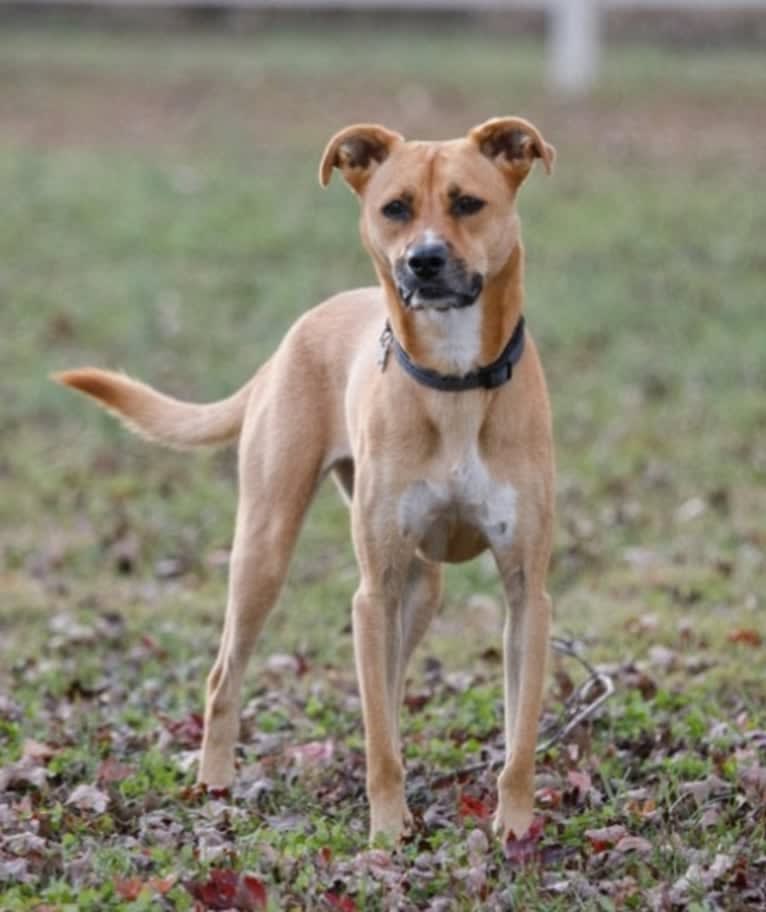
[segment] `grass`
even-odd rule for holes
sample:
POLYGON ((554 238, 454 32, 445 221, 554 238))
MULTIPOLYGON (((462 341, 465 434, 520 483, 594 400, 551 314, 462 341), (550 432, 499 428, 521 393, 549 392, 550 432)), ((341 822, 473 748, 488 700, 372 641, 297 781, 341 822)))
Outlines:
MULTIPOLYGON (((266 32, 250 39, 219 36, 110 35, 71 28, 5 31, 0 41, 4 81, 0 240, 0 562, 0 768, 17 770, 0 795, 0 909, 191 908, 213 868, 256 872, 274 908, 320 908, 344 897, 360 908, 419 908, 448 895, 456 908, 642 908, 667 885, 688 908, 758 907, 766 839, 753 769, 761 769, 764 726, 762 623, 766 496, 766 359, 762 336, 766 172, 758 110, 766 76, 753 55, 613 49, 595 98, 565 105, 541 90, 541 50, 484 35, 266 32), (413 134, 442 136, 509 108, 527 112, 559 148, 555 179, 534 175, 521 201, 528 255, 528 320, 541 348, 554 402, 559 470, 559 526, 551 585, 559 631, 581 636, 591 657, 613 668, 619 691, 593 726, 542 759, 538 802, 546 827, 531 867, 480 841, 492 792, 491 774, 435 786, 433 782, 500 749, 499 586, 486 560, 450 569, 447 602, 414 666, 405 726, 410 800, 419 822, 416 838, 395 857, 366 855, 359 705, 353 681, 348 608, 356 577, 344 510, 330 489, 322 492, 305 528, 286 589, 262 637, 247 685, 239 781, 232 794, 204 800, 191 786, 203 681, 219 637, 235 494, 233 453, 177 454, 148 447, 45 379, 51 370, 88 362, 123 368, 169 391, 210 400, 236 388, 272 350, 296 316, 334 290, 371 281, 372 271, 356 239, 356 205, 340 184, 321 192, 314 173, 323 142, 346 119, 382 119, 413 134), (597 851, 584 832, 615 823, 651 842, 651 851, 597 851), (79 784, 97 785, 109 800, 103 813, 69 800, 79 784), (573 788, 571 773, 588 773, 592 788, 573 788), (699 781, 708 783, 700 801, 685 789, 699 781), (732 862, 710 874, 717 854, 732 862), (678 886, 693 864, 700 876, 678 886), (127 767, 110 774, 107 757, 127 767)), ((552 679, 550 708, 564 685, 552 679)))

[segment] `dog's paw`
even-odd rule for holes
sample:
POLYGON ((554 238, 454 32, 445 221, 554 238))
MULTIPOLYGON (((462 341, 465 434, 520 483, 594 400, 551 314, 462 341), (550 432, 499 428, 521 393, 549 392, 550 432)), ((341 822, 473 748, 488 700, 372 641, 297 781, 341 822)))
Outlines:
POLYGON ((412 815, 406 804, 402 801, 379 807, 371 810, 370 831, 370 843, 374 844, 381 838, 392 845, 396 845, 412 827, 413 821, 412 815))
POLYGON ((233 783, 235 776, 235 768, 233 752, 226 753, 221 751, 208 751, 207 753, 203 750, 197 777, 198 784, 203 785, 210 789, 222 789, 229 788, 233 783))
POLYGON ((493 820, 493 831, 497 837, 501 839, 503 843, 512 835, 518 839, 522 838, 527 832, 533 820, 533 797, 531 794, 512 798, 501 796, 498 807, 493 820))

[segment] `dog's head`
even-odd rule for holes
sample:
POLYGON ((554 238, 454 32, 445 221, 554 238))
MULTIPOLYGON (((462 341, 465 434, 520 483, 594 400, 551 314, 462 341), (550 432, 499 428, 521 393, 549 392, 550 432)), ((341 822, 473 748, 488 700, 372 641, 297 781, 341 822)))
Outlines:
POLYGON ((446 142, 406 142, 402 136, 379 125, 364 124, 349 126, 329 141, 320 164, 320 184, 328 185, 333 169, 337 167, 362 204, 361 235, 384 285, 399 298, 404 308, 445 310, 473 305, 488 282, 501 273, 519 242, 519 224, 516 209, 516 194, 538 157, 550 174, 556 152, 529 121, 514 117, 493 119, 471 130, 465 138, 446 142))

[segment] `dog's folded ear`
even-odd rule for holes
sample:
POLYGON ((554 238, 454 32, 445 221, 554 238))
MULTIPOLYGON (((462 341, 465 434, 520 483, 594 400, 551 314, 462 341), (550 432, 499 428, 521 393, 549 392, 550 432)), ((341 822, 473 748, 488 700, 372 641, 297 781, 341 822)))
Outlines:
POLYGON ((518 186, 525 179, 536 159, 541 159, 547 174, 551 174, 556 155, 555 148, 546 142, 537 128, 525 119, 517 117, 505 117, 492 119, 472 129, 467 137, 476 143, 481 153, 490 159, 503 171, 514 186, 518 186))
POLYGON ((345 180, 357 194, 361 194, 374 171, 388 156, 393 149, 405 140, 401 135, 378 124, 358 124, 347 127, 334 135, 327 145, 320 164, 319 175, 320 184, 324 187, 328 185, 334 168, 339 168, 345 180))

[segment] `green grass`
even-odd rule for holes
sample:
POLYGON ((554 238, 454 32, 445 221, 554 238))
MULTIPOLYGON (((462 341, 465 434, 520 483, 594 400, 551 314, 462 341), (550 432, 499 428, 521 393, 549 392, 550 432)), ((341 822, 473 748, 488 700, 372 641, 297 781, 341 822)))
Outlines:
MULTIPOLYGON (((6 30, 0 38, 5 120, 0 149, 0 441, 0 769, 18 762, 29 738, 49 745, 46 782, 14 781, 0 796, 0 909, 134 909, 154 907, 151 885, 132 902, 120 894, 121 879, 178 876, 163 900, 168 908, 192 908, 187 884, 216 867, 255 871, 267 887, 272 908, 320 908, 327 890, 353 897, 359 909, 382 909, 396 888, 415 909, 447 894, 458 908, 645 908, 648 891, 675 884, 694 861, 707 871, 718 853, 736 861, 707 888, 732 906, 762 884, 766 837, 747 769, 764 762, 754 732, 765 727, 762 648, 728 641, 731 630, 763 630, 766 485, 766 353, 762 331, 766 181, 759 110, 766 74, 753 53, 688 54, 615 47, 607 58, 605 82, 591 101, 563 104, 543 91, 541 48, 480 33, 264 32, 252 37, 111 35, 71 29, 6 30), (613 669, 619 691, 591 729, 542 758, 540 785, 559 795, 556 807, 538 802, 546 821, 540 866, 519 870, 495 847, 470 855, 476 821, 460 815, 460 791, 489 806, 492 774, 438 787, 433 782, 500 747, 500 667, 489 647, 499 645, 499 585, 486 559, 449 570, 447 602, 413 667, 414 709, 405 713, 410 802, 419 822, 416 836, 382 872, 366 859, 360 712, 352 676, 349 604, 356 578, 345 509, 329 489, 322 492, 304 531, 285 591, 263 634, 246 688, 240 779, 232 795, 202 801, 187 762, 196 740, 193 720, 220 630, 235 494, 233 453, 181 454, 150 448, 45 378, 55 369, 86 363, 122 368, 171 392, 212 400, 237 387, 271 351, 298 315, 333 291, 372 280, 372 271, 357 239, 355 202, 339 182, 323 193, 315 180, 323 142, 347 119, 380 119, 411 134, 445 136, 491 115, 516 110, 535 119, 560 152, 554 180, 535 173, 523 195, 529 323, 542 351, 555 411, 559 481, 557 543, 551 580, 558 630, 584 638, 589 655, 613 669), (584 831, 617 823, 652 842, 652 853, 594 853, 584 831), (120 780, 100 782, 110 801, 104 814, 66 804, 76 785, 96 783, 108 756, 130 767, 120 780), (715 774, 726 786, 699 803, 684 794, 684 784, 715 774), (298 762, 289 748, 333 738, 333 756, 298 762), (571 770, 590 772, 594 794, 578 795, 566 779, 571 770), (276 653, 304 656, 306 674, 281 671, 276 653), (705 510, 686 521, 680 508, 696 497, 705 510), (35 854, 19 848, 32 833, 44 841, 35 854), (31 855, 22 880, 8 863, 31 855), (664 668, 655 646, 674 650, 664 668), (483 870, 484 889, 465 872, 483 870)), ((713 902, 690 886, 684 901, 713 902)))

